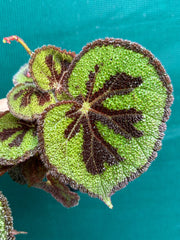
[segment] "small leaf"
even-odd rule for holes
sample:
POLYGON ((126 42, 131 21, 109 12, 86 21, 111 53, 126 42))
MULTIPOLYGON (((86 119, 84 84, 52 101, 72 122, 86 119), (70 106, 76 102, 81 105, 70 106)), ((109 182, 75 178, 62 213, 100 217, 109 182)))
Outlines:
POLYGON ((48 45, 50 46, 43 46, 42 48, 36 49, 34 53, 32 55, 29 64, 30 73, 34 81, 37 86, 41 91, 45 91, 61 89, 61 79, 65 71, 66 71, 74 57, 75 57, 75 53, 68 52, 65 50, 61 50, 61 49, 54 46, 48 45))
POLYGON ((70 191, 69 187, 64 184, 50 174, 47 174, 47 182, 42 182, 34 185, 34 186, 43 190, 49 193, 59 202, 65 207, 69 208, 72 207, 77 206, 79 203, 79 197, 77 193, 70 191))
POLYGON ((19 70, 13 77, 13 81, 14 85, 16 85, 22 83, 33 83, 33 79, 31 77, 29 70, 28 64, 24 64, 19 70))
POLYGON ((37 146, 38 142, 36 134, 36 130, 34 125, 15 118, 9 111, 0 114, 0 167, 6 167, 15 165, 19 162, 25 161, 27 159, 34 155, 37 151, 37 146))
POLYGON ((42 160, 44 163, 57 178, 68 184, 73 188, 78 189, 102 200, 112 209, 112 206, 110 198, 113 193, 124 187, 130 182, 147 170, 151 162, 156 158, 158 149, 159 151, 165 128, 165 124, 170 114, 170 107, 173 101, 172 90, 172 86, 169 78, 161 64, 155 58, 151 53, 137 44, 119 39, 107 39, 103 40, 98 40, 84 47, 82 52, 76 56, 63 78, 63 85, 64 93, 68 96, 70 100, 65 100, 50 106, 44 111, 38 121, 38 137, 42 160))
POLYGON ((9 92, 7 96, 9 108, 10 112, 16 117, 25 120, 32 121, 36 119, 44 110, 47 107, 51 104, 55 103, 56 101, 54 96, 53 93, 45 93, 38 91, 34 85, 22 84, 18 84, 9 92))

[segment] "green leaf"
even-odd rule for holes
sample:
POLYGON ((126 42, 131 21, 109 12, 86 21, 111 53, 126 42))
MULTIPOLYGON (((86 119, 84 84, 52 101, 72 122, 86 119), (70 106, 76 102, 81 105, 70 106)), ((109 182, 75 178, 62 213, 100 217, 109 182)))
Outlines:
POLYGON ((29 72, 29 69, 28 64, 24 64, 19 70, 13 77, 13 81, 14 85, 16 85, 22 83, 33 83, 33 78, 32 80, 31 76, 29 72))
POLYGON ((3 240, 16 240, 15 235, 21 234, 25 234, 28 232, 20 232, 16 231, 13 227, 13 220, 11 210, 9 206, 8 202, 4 195, 0 191, 0 239, 3 240))
POLYGON ((75 55, 75 53, 68 52, 65 50, 61 50, 61 49, 54 46, 48 45, 50 46, 44 46, 40 48, 35 50, 35 51, 32 55, 29 63, 29 67, 30 73, 34 81, 38 88, 42 91, 57 90, 61 90, 61 79, 64 73, 67 69, 69 66, 75 55))
POLYGON ((34 125, 23 121, 16 118, 10 113, 7 111, 8 112, 1 113, 0 116, 0 166, 1 168, 15 165, 19 162, 25 161, 27 159, 34 155, 37 151, 37 146, 38 142, 36 134, 36 130, 34 125))
POLYGON ((0 194, 0 239, 5 240, 15 240, 15 236, 14 238, 12 231, 13 231, 13 220, 10 208, 9 207, 7 199, 6 199, 2 193, 1 191, 0 194))
POLYGON ((55 98, 53 94, 54 93, 44 93, 39 91, 34 85, 24 84, 18 84, 9 92, 7 96, 9 109, 12 114, 16 117, 24 120, 33 121, 43 112, 45 108, 52 104, 56 102, 55 98))
POLYGON ((55 176, 75 188, 79 188, 82 192, 87 192, 92 196, 100 198, 112 209, 110 196, 146 171, 150 164, 155 158, 161 146, 161 141, 166 126, 165 124, 170 114, 170 107, 173 101, 172 92, 172 86, 169 78, 161 64, 149 51, 144 49, 137 44, 117 39, 107 39, 105 40, 98 40, 84 47, 82 52, 75 58, 63 80, 63 87, 68 97, 69 95, 71 100, 63 101, 47 108, 38 121, 38 135, 40 144, 42 160, 55 176))

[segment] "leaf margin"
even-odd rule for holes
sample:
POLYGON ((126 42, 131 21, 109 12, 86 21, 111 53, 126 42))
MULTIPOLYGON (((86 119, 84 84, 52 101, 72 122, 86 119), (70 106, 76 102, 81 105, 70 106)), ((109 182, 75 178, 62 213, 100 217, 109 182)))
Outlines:
POLYGON ((159 77, 159 80, 162 81, 163 85, 167 90, 165 107, 164 108, 164 113, 162 118, 162 122, 159 126, 159 136, 156 141, 152 153, 147 160, 146 164, 140 168, 134 173, 133 173, 123 181, 118 183, 117 185, 113 187, 107 199, 102 199, 102 197, 97 194, 91 192, 82 185, 77 183, 72 179, 61 173, 59 173, 57 169, 51 164, 49 162, 48 158, 45 153, 43 149, 44 143, 42 131, 43 129, 43 122, 45 118, 46 113, 54 107, 58 105, 58 103, 50 106, 43 112, 38 120, 38 134, 40 153, 41 156, 44 160, 44 164, 50 169, 50 173, 56 178, 59 178, 59 181, 63 182, 70 185, 73 189, 79 189, 81 192, 88 193, 89 196, 98 198, 105 202, 105 204, 112 208, 112 205, 110 201, 110 197, 117 191, 127 186, 128 183, 132 181, 138 177, 143 173, 147 171, 147 170, 151 164, 155 159, 157 157, 157 153, 160 149, 161 141, 164 136, 164 132, 166 129, 166 121, 168 120, 171 113, 170 106, 172 105, 174 98, 172 94, 173 89, 170 78, 167 74, 164 68, 158 59, 157 60, 151 52, 140 45, 134 42, 126 41, 128 40, 109 38, 99 39, 93 42, 86 45, 83 49, 74 59, 71 63, 67 71, 64 76, 63 81, 63 88, 65 92, 69 95, 68 87, 67 83, 70 76, 76 64, 85 53, 97 46, 101 47, 102 46, 113 45, 119 47, 123 47, 126 49, 134 51, 141 54, 145 57, 149 57, 149 64, 153 65, 159 77))
POLYGON ((11 240, 15 240, 15 238, 12 232, 14 228, 13 227, 13 219, 11 210, 9 206, 8 200, 7 199, 0 190, 0 201, 2 204, 2 205, 4 212, 4 216, 8 216, 6 217, 4 217, 5 223, 5 229, 7 233, 7 239, 11 240))
MULTIPOLYGON (((19 157, 14 160, 15 159, 10 159, 8 160, 4 158, 1 158, 0 156, 0 166, 3 167, 7 167, 5 166, 9 167, 7 166, 11 167, 21 162, 24 162, 25 161, 36 154, 38 151, 38 144, 35 148, 29 151, 27 151, 22 155, 24 156, 19 157)), ((0 117, 2 117, 6 114, 10 113, 10 111, 4 111, 6 112, 1 113, 3 112, 0 113, 0 117)))
MULTIPOLYGON (((37 89, 35 85, 30 83, 31 84, 27 84, 21 83, 16 85, 8 92, 7 97, 7 102, 9 110, 13 116, 14 116, 19 119, 21 119, 28 122, 34 122, 38 117, 41 113, 40 114, 36 113, 32 114, 31 117, 28 116, 24 114, 20 113, 22 111, 19 111, 19 113, 16 112, 11 105, 10 101, 11 93, 14 96, 13 90, 14 91, 19 87, 32 87, 36 90, 42 94, 44 94, 44 93, 37 89)), ((54 101, 55 103, 56 101, 56 99, 52 92, 49 92, 50 98, 51 96, 50 103, 53 99, 52 98, 53 95, 54 101)), ((53 103, 48 104, 50 105, 53 103)), ((15 101, 17 100, 12 100, 15 101)), ((19 108, 20 109, 20 105, 19 108)))
POLYGON ((52 49, 59 52, 59 53, 64 54, 64 53, 71 56, 72 58, 72 62, 76 55, 75 52, 70 52, 72 51, 67 52, 66 50, 61 50, 61 48, 59 47, 54 46, 56 45, 43 45, 42 47, 35 49, 31 56, 31 57, 28 64, 29 64, 29 71, 32 78, 34 82, 34 83, 39 91, 43 92, 47 92, 52 91, 52 89, 46 90, 45 90, 41 87, 39 85, 33 72, 32 67, 34 60, 35 59, 37 54, 44 50, 48 49, 52 49))

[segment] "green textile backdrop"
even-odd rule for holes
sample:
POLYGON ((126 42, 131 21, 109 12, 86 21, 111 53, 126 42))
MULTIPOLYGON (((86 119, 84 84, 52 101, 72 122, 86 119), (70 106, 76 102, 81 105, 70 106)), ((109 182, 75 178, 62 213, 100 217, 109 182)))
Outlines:
MULTIPOLYGON (((72 209, 65 209, 49 195, 39 190, 21 186, 13 182, 7 174, 0 178, 0 188, 7 197, 13 212, 15 228, 19 230, 29 231, 29 235, 18 236, 16 240, 74 240, 95 239, 148 240, 180 240, 180 157, 179 152, 180 142, 180 77, 179 68, 180 48, 180 4, 179 0, 79 0, 45 0, 41 1, 33 0, 0 0, 0 39, 10 35, 17 34, 26 41, 32 50, 45 44, 53 44, 78 53, 85 44, 98 38, 111 37, 127 39, 139 43, 151 51, 162 62, 171 78, 174 86, 175 100, 172 109, 172 113, 163 143, 162 149, 159 153, 157 159, 146 173, 113 196, 111 201, 115 207, 111 210, 98 199, 93 199, 84 194, 80 194, 80 205, 72 209)), ((12 86, 12 77, 22 64, 28 61, 29 57, 21 45, 14 42, 11 45, 0 43, 0 98, 4 98, 12 86)))

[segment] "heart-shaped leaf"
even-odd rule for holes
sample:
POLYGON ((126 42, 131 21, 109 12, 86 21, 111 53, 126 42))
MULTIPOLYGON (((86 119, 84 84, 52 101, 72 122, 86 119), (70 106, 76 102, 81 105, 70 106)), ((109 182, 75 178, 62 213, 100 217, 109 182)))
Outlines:
POLYGON ((34 125, 33 124, 29 124, 14 117, 9 111, 0 114, 0 166, 1 168, 15 165, 19 162, 20 162, 24 161, 32 156, 37 152, 37 148, 38 140, 36 134, 36 130, 34 125))
POLYGON ((35 51, 32 55, 29 63, 29 67, 30 73, 34 81, 37 86, 41 91, 45 91, 61 89, 61 85, 60 81, 65 71, 66 71, 74 57, 75 57, 75 53, 68 52, 65 50, 61 50, 61 49, 54 46, 48 45, 50 46, 44 46, 41 48, 35 50, 35 51))
POLYGON ((67 95, 71 96, 71 100, 61 102, 51 106, 46 109, 39 121, 38 134, 41 149, 42 159, 51 172, 56 176, 72 186, 101 199, 110 207, 112 207, 110 196, 116 191, 126 186, 128 182, 133 180, 147 170, 150 164, 155 158, 161 146, 161 141, 166 126, 165 124, 170 114, 169 108, 173 101, 172 92, 172 87, 168 76, 160 63, 149 51, 144 49, 137 44, 117 39, 108 39, 104 40, 98 40, 86 46, 80 54, 76 56, 63 79, 64 89, 67 95))
POLYGON ((54 93, 46 92, 42 92, 37 89, 34 85, 24 84, 18 84, 9 92, 7 96, 9 109, 12 114, 16 117, 24 120, 33 121, 43 112, 45 108, 52 104, 56 102, 55 98, 53 94, 54 93))
POLYGON ((32 79, 30 74, 29 72, 29 68, 28 64, 24 64, 19 70, 13 77, 13 81, 14 85, 16 85, 22 83, 33 83, 33 79, 32 79))

